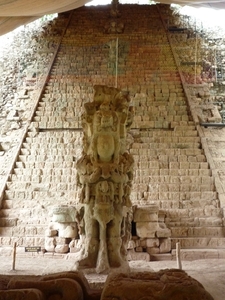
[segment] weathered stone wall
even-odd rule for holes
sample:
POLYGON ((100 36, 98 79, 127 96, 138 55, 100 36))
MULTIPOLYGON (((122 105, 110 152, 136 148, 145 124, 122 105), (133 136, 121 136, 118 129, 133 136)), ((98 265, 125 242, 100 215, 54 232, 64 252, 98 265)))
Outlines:
MULTIPOLYGON (((104 29, 110 21, 110 7, 87 7, 78 9, 73 12, 69 26, 64 36, 55 62, 33 117, 29 116, 23 120, 24 128, 29 125, 29 129, 24 140, 15 164, 3 194, 0 224, 1 245, 10 246, 15 241, 21 246, 45 245, 44 233, 50 220, 48 213, 53 206, 62 205, 74 205, 78 202, 79 190, 76 184, 76 173, 75 164, 82 150, 81 116, 83 104, 93 99, 93 84, 117 85, 121 89, 129 91, 135 111, 134 121, 129 135, 130 151, 136 161, 131 199, 134 206, 156 205, 165 216, 164 220, 172 235, 172 239, 165 245, 164 237, 158 237, 153 241, 136 242, 135 248, 139 251, 147 251, 152 254, 170 252, 170 247, 175 248, 175 243, 180 240, 182 248, 194 249, 215 248, 225 248, 223 221, 223 189, 216 190, 220 185, 214 181, 214 172, 211 158, 213 153, 207 150, 213 148, 215 144, 206 141, 207 131, 196 127, 199 123, 195 110, 196 106, 188 105, 186 94, 191 95, 182 85, 189 76, 180 76, 173 54, 174 43, 170 47, 168 34, 162 20, 167 18, 170 13, 168 6, 152 6, 122 5, 120 9, 121 15, 120 19, 124 26, 124 33, 106 34, 104 29), (118 53, 116 48, 118 40, 118 53), (208 148, 203 148, 208 143, 208 148)), ((46 37, 47 50, 39 51, 53 55, 58 40, 54 37, 62 32, 56 28, 64 26, 70 14, 60 16, 46 37)), ((5 158, 9 153, 3 151, 2 161, 8 162, 1 175, 6 177, 11 161, 5 158)), ((28 92, 23 93, 35 105, 35 93, 31 93, 27 87, 28 92)), ((181 46, 182 40, 173 35, 172 39, 181 46)), ((18 145, 21 140, 18 129, 13 136, 18 135, 18 145)), ((0 139, 4 145, 5 132, 0 139)), ((19 108, 18 115, 23 119, 19 108)), ((47 73, 42 68, 43 76, 47 73)), ((218 168, 217 173, 224 172, 218 168)), ((174 52, 181 53, 178 48, 174 52)), ((19 100, 18 105, 24 103, 19 100)))

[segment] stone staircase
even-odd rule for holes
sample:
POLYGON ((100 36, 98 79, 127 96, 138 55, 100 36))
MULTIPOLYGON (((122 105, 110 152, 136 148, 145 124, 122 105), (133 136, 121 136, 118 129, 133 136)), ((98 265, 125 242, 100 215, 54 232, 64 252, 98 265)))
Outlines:
MULTIPOLYGON (((175 249, 177 240, 181 243, 182 249, 208 249, 225 249, 223 216, 211 170, 206 158, 198 132, 190 114, 181 80, 173 56, 158 10, 161 6, 122 5, 121 9, 122 19, 126 25, 125 33, 119 34, 118 87, 129 91, 135 111, 134 121, 129 135, 130 149, 135 161, 133 187, 131 198, 133 205, 144 205, 155 204, 166 214, 165 223, 171 230, 172 249, 175 249), (141 22, 131 22, 131 16, 137 21, 141 14, 141 22)), ((14 169, 8 180, 0 213, 0 240, 2 246, 11 246, 16 241, 19 246, 44 246, 44 233, 48 225, 50 207, 57 205, 75 205, 79 199, 79 190, 76 184, 76 171, 75 164, 81 153, 82 147, 81 117, 83 103, 93 100, 93 84, 104 84, 113 86, 115 81, 115 44, 116 34, 106 35, 101 29, 108 20, 109 8, 99 8, 85 7, 75 10, 64 38, 50 76, 21 149, 14 169)))
POLYGON ((76 171, 74 157, 80 142, 80 133, 62 132, 40 132, 36 135, 32 131, 28 133, 23 145, 15 167, 7 183, 1 211, 1 235, 6 243, 12 244, 15 240, 19 246, 44 246, 44 233, 47 227, 49 220, 49 208, 56 205, 72 205, 76 194, 76 171), (70 143, 73 139, 74 143, 70 143))

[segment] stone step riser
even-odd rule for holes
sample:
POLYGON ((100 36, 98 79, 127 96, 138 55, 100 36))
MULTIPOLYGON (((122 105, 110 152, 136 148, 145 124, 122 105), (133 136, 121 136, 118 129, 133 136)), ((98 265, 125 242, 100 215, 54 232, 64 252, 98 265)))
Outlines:
MULTIPOLYGON (((210 207, 217 208, 219 203, 218 204, 218 200, 214 200, 210 196, 210 200, 205 200, 204 197, 200 198, 199 196, 199 200, 195 200, 194 196, 192 200, 184 200, 178 195, 175 196, 177 197, 172 197, 175 195, 172 193, 168 193, 167 198, 164 194, 164 197, 160 197, 156 194, 151 197, 144 199, 141 194, 135 193, 135 192, 131 194, 131 200, 136 203, 137 203, 137 199, 141 199, 142 200, 138 200, 138 204, 141 205, 146 205, 146 203, 153 203, 158 205, 161 210, 165 210, 172 209, 176 210, 181 209, 195 209, 199 207, 201 207, 201 205, 205 205, 205 207, 210 207), (176 200, 173 199, 175 198, 176 200)), ((175 223, 178 226, 182 226, 186 223, 185 222, 181 224, 181 222, 170 222, 170 225, 174 226, 175 223)))
POLYGON ((218 227, 214 226, 210 227, 205 226, 203 227, 191 227, 185 226, 181 228, 176 228, 170 227, 173 238, 180 238, 189 237, 191 238, 196 237, 200 237, 215 238, 215 237, 219 238, 223 238, 225 233, 225 229, 222 227, 218 227))
MULTIPOLYGON (((143 175, 146 176, 169 176, 197 176, 195 177, 202 176, 212 176, 212 172, 211 169, 185 169, 175 168, 177 169, 172 168, 168 169, 168 164, 166 163, 167 164, 161 165, 161 168, 153 169, 148 170, 149 173, 143 175)), ((136 163, 137 165, 139 161, 139 156, 133 156, 136 163)))
MULTIPOLYGON (((130 151, 136 152, 140 149, 145 149, 141 152, 146 151, 150 159, 154 159, 155 163, 157 163, 158 159, 165 157, 170 157, 172 161, 172 156, 178 156, 177 161, 190 161, 195 162, 202 161, 206 162, 206 158, 204 154, 202 149, 190 148, 171 149, 165 148, 160 151, 156 149, 149 149, 149 147, 144 148, 142 142, 138 148, 138 143, 133 143, 130 151)), ((52 153, 56 155, 58 153, 62 153, 67 155, 71 154, 72 155, 75 150, 74 145, 67 144, 66 150, 65 148, 65 144, 61 143, 51 143, 44 148, 43 149, 43 144, 47 141, 38 141, 35 143, 33 143, 34 148, 28 143, 23 143, 23 147, 20 151, 26 151, 24 155, 31 154, 46 154, 46 150, 50 154, 52 153)), ((80 147, 80 143, 77 141, 75 141, 76 145, 80 147)), ((175 157, 174 159, 173 161, 175 161, 175 157)), ((23 156, 22 152, 21 153, 23 156)))
MULTIPOLYGON (((42 236, 43 235, 34 237, 35 236, 26 236, 24 235, 19 237, 11 236, 11 234, 10 234, 7 236, 1 236, 2 231, 6 230, 3 228, 1 228, 0 233, 0 243, 2 247, 8 247, 11 246, 12 248, 15 242, 17 245, 17 247, 24 247, 39 246, 43 248, 44 248, 45 244, 45 238, 42 236)), ((25 248, 24 251, 25 253, 25 248)), ((6 229, 7 231, 7 228, 6 229)))
MULTIPOLYGON (((23 194, 22 194, 20 198, 10 199, 4 199, 2 202, 2 208, 10 210, 13 209, 12 215, 16 215, 15 214, 14 210, 27 209, 33 210, 38 201, 44 197, 46 198, 45 202, 47 206, 54 206, 56 202, 55 201, 55 200, 60 193, 63 194, 64 198, 62 199, 63 203, 67 204, 68 199, 77 199, 78 193, 77 196, 75 191, 75 197, 73 191, 67 192, 66 190, 65 192, 59 191, 52 191, 51 194, 41 192, 34 196, 32 199, 23 194)), ((75 200, 68 203, 71 205, 75 205, 75 200)), ((8 216, 12 217, 11 216, 11 213, 9 212, 8 216)), ((45 212, 47 216, 47 214, 49 213, 45 212)), ((46 215, 45 218, 47 218, 46 215)))
POLYGON ((203 238, 201 237, 197 238, 193 238, 189 237, 190 238, 172 238, 171 240, 172 244, 172 248, 175 249, 176 247, 176 243, 179 242, 180 244, 181 249, 207 249, 205 248, 214 249, 225 249, 225 239, 223 238, 211 237, 213 238, 207 237, 203 238))

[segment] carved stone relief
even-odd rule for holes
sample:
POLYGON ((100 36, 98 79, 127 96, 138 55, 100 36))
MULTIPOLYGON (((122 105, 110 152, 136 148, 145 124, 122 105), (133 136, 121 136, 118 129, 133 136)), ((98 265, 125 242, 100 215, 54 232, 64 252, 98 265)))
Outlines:
POLYGON ((111 4, 110 15, 110 19, 109 23, 104 26, 104 32, 108 34, 120 34, 124 32, 124 27, 125 27, 123 22, 118 22, 118 20, 121 16, 121 14, 118 8, 119 4, 119 1, 115 0, 113 0, 111 4))
POLYGON ((127 92, 123 92, 116 88, 98 85, 94 87, 95 92, 93 101, 85 104, 84 107, 85 111, 83 117, 84 141, 83 156, 77 161, 78 181, 82 188, 80 199, 80 206, 84 208, 84 213, 82 221, 80 224, 80 233, 83 239, 83 245, 79 262, 79 267, 96 267, 97 272, 102 272, 107 270, 111 267, 121 267, 126 260, 126 253, 129 231, 125 228, 129 227, 129 208, 131 204, 129 196, 131 188, 133 162, 133 158, 126 150, 126 134, 132 122, 133 112, 127 92))

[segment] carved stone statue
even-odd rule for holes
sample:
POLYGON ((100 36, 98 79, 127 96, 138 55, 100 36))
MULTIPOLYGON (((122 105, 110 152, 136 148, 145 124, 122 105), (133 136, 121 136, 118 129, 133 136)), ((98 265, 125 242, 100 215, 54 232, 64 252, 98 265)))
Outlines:
POLYGON ((111 17, 119 17, 121 16, 121 12, 120 14, 118 7, 119 5, 119 1, 117 0, 112 0, 111 4, 111 8, 110 13, 111 17))
POLYGON ((104 33, 111 34, 116 34, 116 33, 120 34, 124 32, 125 27, 124 23, 115 21, 115 20, 111 21, 110 20, 109 24, 106 24, 104 28, 104 33))
POLYGON ((93 101, 85 104, 83 118, 84 142, 83 155, 77 162, 78 182, 81 186, 80 205, 84 210, 82 222, 82 233, 83 245, 81 251, 81 256, 79 263, 79 267, 96 267, 96 271, 100 273, 114 267, 121 267, 126 260, 126 244, 130 238, 124 237, 130 233, 127 230, 129 216, 130 198, 129 199, 132 178, 133 158, 126 150, 126 134, 132 122, 133 111, 130 105, 130 99, 127 92, 123 92, 116 88, 99 85, 94 87, 95 92, 93 101))
POLYGON ((120 14, 118 7, 119 5, 119 1, 117 0, 112 0, 111 4, 110 15, 111 19, 109 21, 104 27, 104 33, 111 34, 120 34, 124 32, 125 27, 123 22, 118 22, 118 20, 121 16, 121 12, 120 14))

